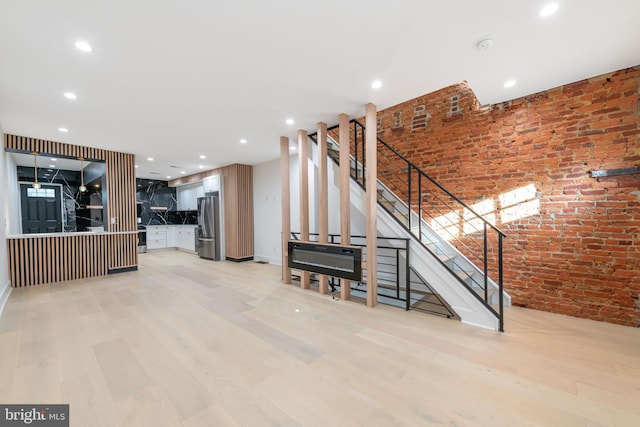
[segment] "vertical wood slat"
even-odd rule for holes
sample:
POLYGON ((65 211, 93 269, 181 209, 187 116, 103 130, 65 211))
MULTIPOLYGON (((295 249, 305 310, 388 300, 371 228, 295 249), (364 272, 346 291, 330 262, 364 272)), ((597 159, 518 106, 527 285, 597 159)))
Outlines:
MULTIPOLYGON (((299 160, 299 176, 300 184, 299 188, 300 196, 300 240, 304 242, 309 242, 309 203, 308 168, 308 161, 309 157, 308 148, 308 139, 307 132, 303 130, 298 130, 299 160)), ((300 286, 304 289, 308 289, 310 285, 310 273, 307 271, 300 271, 300 286)))
MULTIPOLYGON (((351 245, 350 237, 351 235, 350 226, 350 159, 349 116, 346 114, 339 114, 339 142, 340 150, 339 154, 340 198, 340 232, 342 245, 351 245)), ((350 299, 350 291, 351 281, 347 279, 340 279, 340 285, 341 299, 346 300, 350 299)))
POLYGON ((237 253, 236 242, 237 238, 235 232, 237 221, 234 212, 237 212, 237 198, 233 196, 237 190, 235 170, 230 167, 223 169, 223 176, 224 196, 225 200, 224 207, 225 246, 225 255, 227 258, 231 258, 235 257, 237 253))
POLYGON ((253 168, 249 165, 234 164, 221 169, 223 178, 224 194, 224 216, 225 238, 225 256, 229 259, 240 260, 252 258, 254 254, 253 207, 253 168))
POLYGON ((5 134, 4 143, 4 147, 10 149, 19 151, 32 152, 70 157, 83 157, 89 160, 100 160, 105 161, 108 150, 89 147, 84 147, 57 142, 27 137, 5 134))
MULTIPOLYGON (((327 163, 328 157, 327 124, 323 122, 319 122, 317 131, 319 155, 318 156, 318 182, 317 186, 318 190, 318 223, 319 243, 328 243, 328 180, 327 163)), ((328 283, 328 275, 321 274, 319 277, 319 292, 322 294, 328 294, 329 290, 328 283)))
POLYGON ((372 307, 377 304, 377 116, 376 107, 373 103, 368 103, 365 108, 365 120, 366 124, 365 139, 366 152, 365 167, 366 180, 365 184, 366 190, 366 247, 367 255, 366 259, 367 267, 367 306, 372 307))
POLYGON ((242 240, 243 250, 241 254, 243 259, 244 258, 254 257, 254 229, 253 225, 254 221, 253 202, 253 167, 249 165, 241 165, 240 170, 242 179, 241 194, 243 195, 240 215, 242 222, 240 229, 242 232, 242 240))
POLYGON ((43 283, 48 283, 106 274, 111 270, 138 266, 135 191, 135 157, 131 154, 114 152, 102 149, 74 145, 20 136, 5 134, 4 147, 12 150, 70 157, 81 157, 105 162, 107 174, 106 178, 108 198, 107 230, 111 232, 132 232, 110 239, 115 235, 83 236, 74 236, 64 235, 49 237, 41 237, 35 236, 23 239, 8 239, 7 247, 10 260, 12 285, 16 287, 28 286, 43 283), (109 217, 117 218, 116 224, 111 224, 109 217), (99 261, 91 261, 90 254, 94 254, 93 259, 99 261))
POLYGON ((131 262, 133 249, 137 249, 136 234, 122 234, 118 235, 97 234, 93 235, 82 235, 24 238, 8 238, 7 242, 9 273, 12 285, 17 288, 21 287, 104 275, 108 273, 107 262, 104 249, 109 238, 116 238, 119 242, 113 243, 113 247, 122 247, 127 256, 122 257, 122 262, 131 262), (34 257, 38 259, 37 263, 32 262, 34 257))
POLYGON ((282 282, 286 284, 291 284, 291 270, 288 266, 288 242, 290 238, 291 227, 290 222, 290 159, 289 138, 285 137, 280 137, 280 164, 281 186, 281 216, 282 222, 281 226, 282 230, 281 246, 282 266, 282 282))

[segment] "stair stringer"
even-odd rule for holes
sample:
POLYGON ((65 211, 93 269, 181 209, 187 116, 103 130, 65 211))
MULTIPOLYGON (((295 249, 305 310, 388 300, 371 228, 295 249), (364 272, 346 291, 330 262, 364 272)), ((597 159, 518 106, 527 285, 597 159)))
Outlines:
MULTIPOLYGON (((410 238, 410 264, 449 305, 458 315, 463 323, 497 331, 499 327, 498 319, 468 290, 461 285, 455 276, 434 257, 410 232, 405 229, 386 211, 378 203, 377 207, 378 221, 378 235, 388 237, 410 238)), ((366 213, 365 192, 355 180, 350 179, 351 221, 352 232, 365 231, 366 213)), ((334 194, 329 199, 339 198, 340 179, 338 166, 332 162, 328 162, 329 192, 334 194)), ((318 160, 318 148, 316 144, 310 144, 309 174, 317 174, 318 160)))
MULTIPOLYGON (((460 317, 462 322, 472 325, 493 330, 499 330, 499 321, 493 313, 469 291, 461 285, 451 272, 447 269, 426 249, 386 211, 378 204, 377 209, 377 224, 378 236, 410 238, 410 265, 421 275, 428 280, 429 285, 441 296, 460 317)), ((366 216, 365 191, 352 179, 350 183, 351 191, 351 204, 361 215, 366 216)))

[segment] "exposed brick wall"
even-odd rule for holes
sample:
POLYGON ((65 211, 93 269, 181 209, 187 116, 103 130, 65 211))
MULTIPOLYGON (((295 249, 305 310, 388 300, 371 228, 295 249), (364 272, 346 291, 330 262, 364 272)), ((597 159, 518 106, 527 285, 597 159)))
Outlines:
POLYGON ((589 170, 624 168, 640 166, 640 65, 501 104, 480 107, 471 89, 465 84, 455 85, 379 112, 378 136, 423 169, 470 206, 482 198, 495 200, 497 225, 509 235, 505 242, 505 285, 515 305, 626 325, 640 326, 640 174, 595 179, 590 177, 589 170), (501 222, 500 195, 525 186, 535 189, 534 212, 513 221, 501 222))

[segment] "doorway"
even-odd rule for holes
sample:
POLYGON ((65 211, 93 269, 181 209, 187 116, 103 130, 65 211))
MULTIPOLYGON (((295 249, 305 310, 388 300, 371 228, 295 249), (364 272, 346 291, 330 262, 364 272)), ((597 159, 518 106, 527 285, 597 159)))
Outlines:
POLYGON ((62 232, 62 202, 61 187, 58 185, 52 185, 42 184, 41 188, 37 189, 33 188, 31 184, 24 184, 20 183, 20 194, 22 215, 22 233, 26 234, 41 233, 49 233, 62 232))

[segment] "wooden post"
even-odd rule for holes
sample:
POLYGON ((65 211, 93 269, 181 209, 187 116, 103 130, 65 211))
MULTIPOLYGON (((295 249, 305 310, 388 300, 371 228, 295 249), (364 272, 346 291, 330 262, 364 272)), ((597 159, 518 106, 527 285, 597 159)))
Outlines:
POLYGON ((377 303, 377 116, 376 107, 373 103, 368 103, 365 108, 365 117, 366 129, 365 136, 366 158, 366 245, 367 256, 366 258, 367 280, 367 306, 374 307, 377 303))
MULTIPOLYGON (((300 194, 300 240, 304 242, 309 242, 309 201, 308 168, 309 153, 307 132, 303 130, 298 130, 299 160, 300 194)), ((306 271, 301 271, 300 276, 301 288, 308 289, 310 285, 310 274, 306 271)))
POLYGON ((289 160, 290 156, 289 137, 281 137, 280 142, 281 198, 282 235, 281 243, 282 245, 282 282, 286 284, 291 284, 291 270, 288 266, 288 252, 287 248, 291 230, 290 223, 290 164, 289 160))
MULTIPOLYGON (((319 156, 318 157, 318 223, 319 243, 328 243, 328 178, 327 167, 328 152, 327 129, 327 124, 323 122, 318 122, 318 132, 317 130, 319 156)), ((328 276, 323 274, 319 276, 319 292, 322 294, 328 294, 328 276)))
MULTIPOLYGON (((340 198, 340 223, 341 245, 348 245, 351 243, 350 238, 350 161, 349 115, 345 114, 339 114, 339 140, 340 150, 339 154, 340 198)), ((341 299, 346 300, 350 299, 350 285, 351 281, 347 279, 340 279, 340 289, 341 299)))

